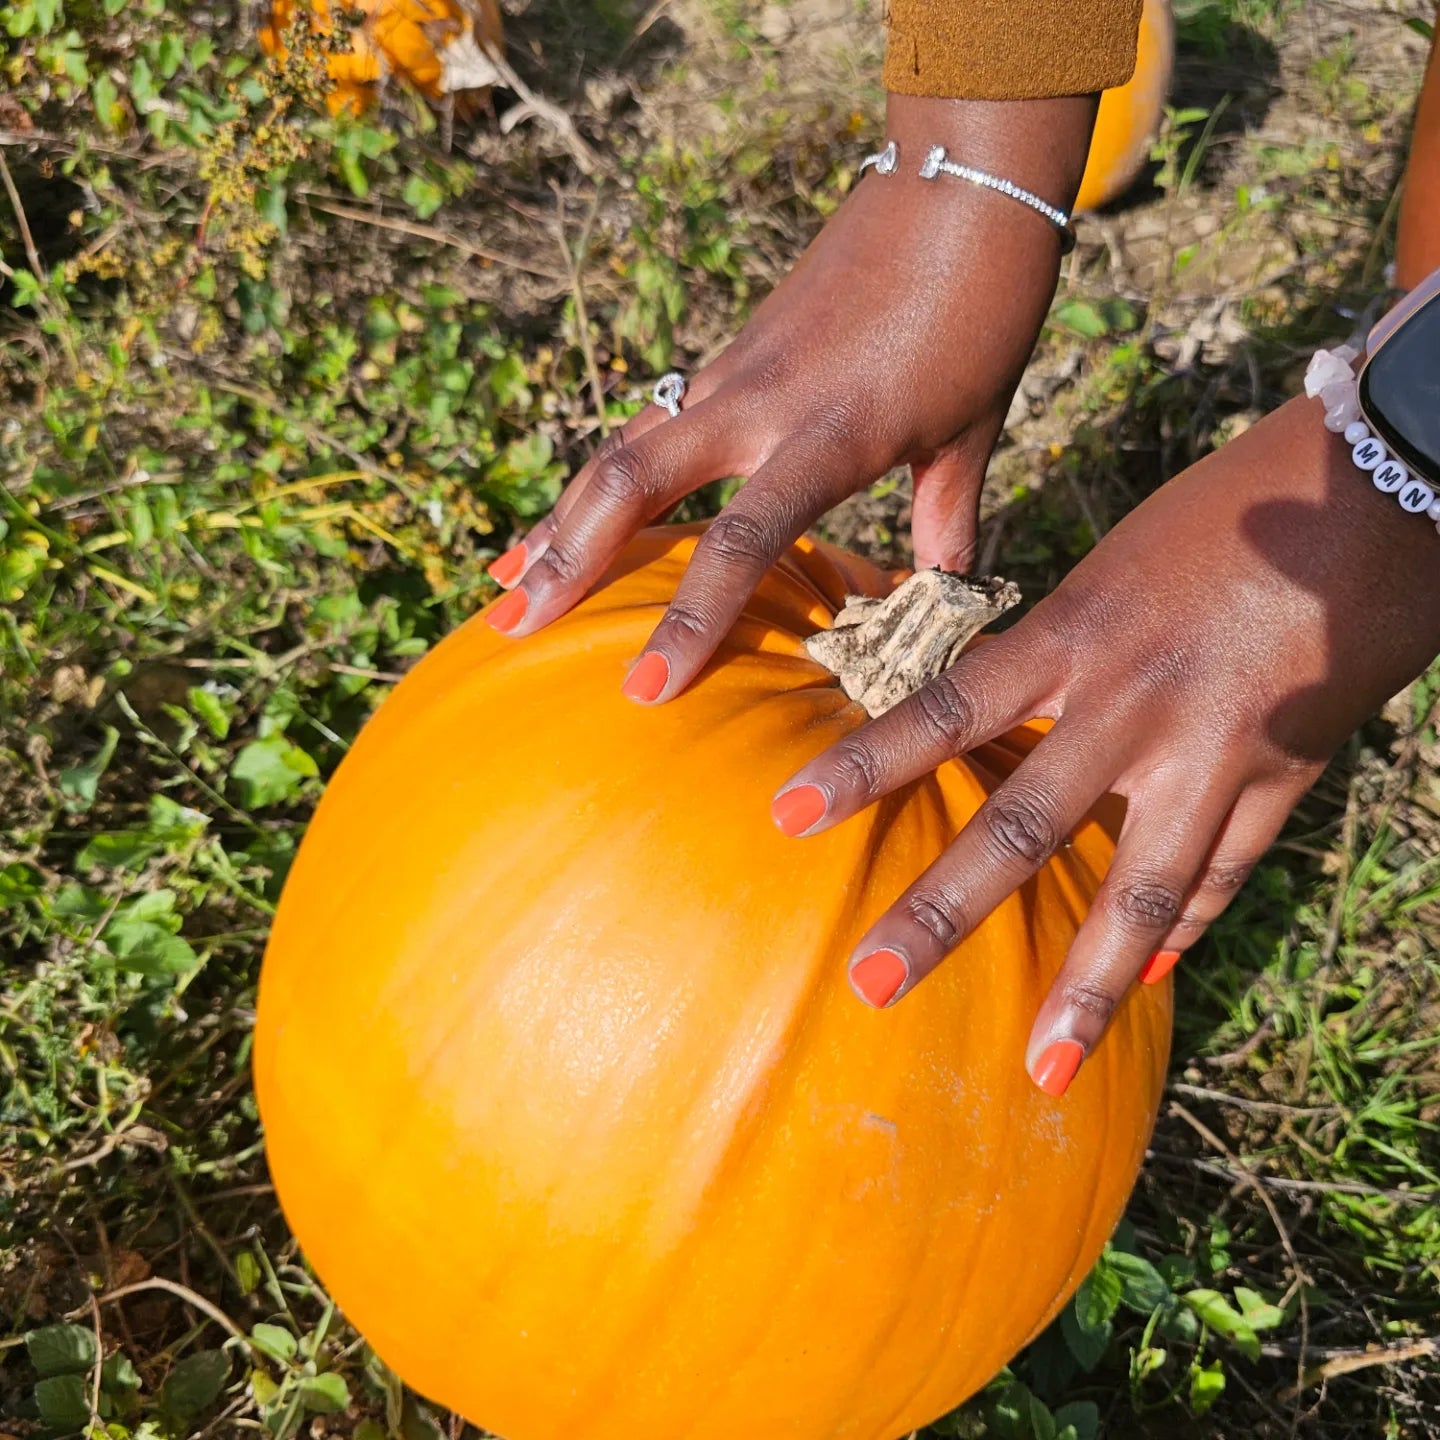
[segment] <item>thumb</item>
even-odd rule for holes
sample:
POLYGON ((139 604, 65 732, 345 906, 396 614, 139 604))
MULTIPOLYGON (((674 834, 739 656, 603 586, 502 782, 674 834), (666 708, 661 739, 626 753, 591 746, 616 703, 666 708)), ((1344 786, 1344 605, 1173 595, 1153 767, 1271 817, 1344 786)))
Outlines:
POLYGON ((979 500, 991 444, 978 440, 973 431, 954 444, 924 460, 912 461, 913 495, 911 525, 916 569, 935 568, 965 572, 975 561, 979 500))

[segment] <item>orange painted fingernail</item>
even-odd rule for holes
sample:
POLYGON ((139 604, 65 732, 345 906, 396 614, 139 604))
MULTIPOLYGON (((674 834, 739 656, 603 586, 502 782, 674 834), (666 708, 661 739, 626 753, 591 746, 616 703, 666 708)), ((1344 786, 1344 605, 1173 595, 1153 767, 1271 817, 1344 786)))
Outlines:
POLYGON ((497 558, 488 568, 488 575, 499 584, 508 588, 519 579, 525 568, 528 557, 528 548, 524 542, 520 542, 497 558))
POLYGON ((1142 984, 1153 985, 1157 983, 1172 970, 1181 958, 1181 952, 1174 950, 1162 950, 1151 956, 1140 972, 1139 977, 1142 984))
POLYGON ((824 792, 815 785, 799 785, 784 792, 772 802, 772 817, 777 825, 787 836, 796 837, 808 830, 824 816, 827 808, 827 801, 824 792))
POLYGON ((868 1004, 876 1008, 885 1008, 893 1000, 908 978, 908 968, 904 960, 894 952, 881 949, 864 956, 850 969, 852 984, 868 1004))
POLYGON ((1072 1081, 1084 1056, 1083 1047, 1075 1040, 1061 1040, 1053 1043, 1044 1051, 1033 1073, 1033 1078, 1038 1087, 1048 1094, 1057 1097, 1064 1095, 1072 1081))
POLYGON ((523 590, 510 591, 492 607, 485 618, 498 633, 507 634, 514 630, 524 619, 528 606, 528 597, 523 590))
POLYGON ((622 687, 622 692, 627 698, 644 703, 655 702, 669 681, 670 669, 668 661, 664 655, 658 652, 650 652, 642 657, 628 675, 622 687))

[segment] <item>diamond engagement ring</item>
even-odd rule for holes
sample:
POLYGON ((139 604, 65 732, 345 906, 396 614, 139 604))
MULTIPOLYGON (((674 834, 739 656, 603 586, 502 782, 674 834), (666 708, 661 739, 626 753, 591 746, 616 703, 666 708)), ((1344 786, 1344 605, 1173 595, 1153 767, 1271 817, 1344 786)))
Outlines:
POLYGON ((652 394, 653 402, 667 411, 672 418, 678 418, 681 413, 681 405, 687 389, 687 381, 678 371, 672 371, 662 376, 655 385, 652 394))

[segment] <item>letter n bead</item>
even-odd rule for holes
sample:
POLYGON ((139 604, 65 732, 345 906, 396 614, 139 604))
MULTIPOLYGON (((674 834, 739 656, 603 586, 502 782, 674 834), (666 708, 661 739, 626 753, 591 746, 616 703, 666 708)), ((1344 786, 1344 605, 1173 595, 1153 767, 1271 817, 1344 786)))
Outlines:
POLYGON ((1394 459, 1386 459, 1373 470, 1372 479, 1375 487, 1383 493, 1391 494, 1400 491, 1410 477, 1406 468, 1394 459))
POLYGON ((1361 441, 1354 446, 1352 453, 1353 462, 1360 470, 1373 471, 1387 459, 1387 454, 1383 446, 1371 437, 1361 441))
POLYGON ((1436 496, 1433 490, 1428 484, 1413 478, 1398 492, 1397 499, 1402 508, 1409 513, 1419 513, 1427 510, 1436 496))

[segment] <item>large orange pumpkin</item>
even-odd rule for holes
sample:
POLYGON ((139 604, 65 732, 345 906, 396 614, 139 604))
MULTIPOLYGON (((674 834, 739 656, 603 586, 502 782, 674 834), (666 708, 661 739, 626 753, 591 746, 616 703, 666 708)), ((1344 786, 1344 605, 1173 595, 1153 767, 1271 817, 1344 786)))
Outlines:
POLYGON ((1396 253, 1397 281, 1404 289, 1412 289, 1440 265, 1440 39, 1434 41, 1415 121, 1410 153, 1403 184, 1396 253))
POLYGON ((858 559, 803 541, 764 580, 718 659, 688 693, 658 709, 624 700, 619 684, 684 573, 696 532, 669 528, 643 533, 596 592, 563 620, 518 643, 472 619, 419 664, 366 727, 329 786, 288 880, 262 971, 254 1055, 271 1169, 286 1216, 325 1285, 386 1361, 418 1390, 510 1440, 893 1440, 960 1403, 1050 1319, 1087 1271, 1119 1217, 1142 1159, 1162 1086, 1171 1016, 1169 985, 1135 990, 1063 1101, 1039 1092, 1022 1068, 1027 1031, 1113 851, 1109 833, 1094 821, 895 1010, 871 1011, 849 991, 844 961, 861 932, 935 856, 1040 733, 1022 729, 814 840, 786 840, 769 819, 770 793, 804 761, 866 720, 801 644, 832 620, 847 591, 882 594, 891 582, 858 559))
POLYGON ((1164 112, 1173 70, 1175 50, 1175 24, 1169 0, 1144 0, 1138 40, 1137 67, 1130 82, 1102 93, 1087 164, 1074 207, 1077 213, 1097 209, 1119 197, 1135 180, 1147 160, 1164 112))
MULTIPOLYGON (((305 0, 315 33, 325 37, 335 28, 332 11, 358 19, 349 33, 349 49, 331 55, 326 63, 334 85, 328 100, 331 111, 362 111, 375 101, 381 85, 393 76, 412 85, 434 102, 455 96, 472 106, 499 77, 485 47, 498 52, 503 48, 502 17, 496 0, 305 0)), ((297 0, 273 0, 268 24, 259 31, 262 48, 271 55, 282 51, 284 35, 297 13, 297 0)))

